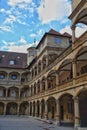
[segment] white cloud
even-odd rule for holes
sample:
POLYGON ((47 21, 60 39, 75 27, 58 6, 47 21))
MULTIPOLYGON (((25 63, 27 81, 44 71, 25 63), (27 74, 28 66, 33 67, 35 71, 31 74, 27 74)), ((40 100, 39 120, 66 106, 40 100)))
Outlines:
POLYGON ((21 36, 20 40, 19 41, 20 43, 24 44, 28 43, 27 42, 24 37, 25 36, 21 36))
POLYGON ((30 34, 30 37, 35 38, 36 36, 36 34, 32 33, 34 34, 30 34))
POLYGON ((8 51, 17 52, 21 52, 26 53, 27 52, 27 48, 28 48, 32 45, 30 44, 28 45, 27 43, 26 45, 16 46, 18 45, 10 46, 8 47, 8 51))
POLYGON ((9 32, 13 32, 11 28, 8 26, 4 25, 0 27, 0 30, 3 31, 9 32))
POLYGON ((12 15, 9 15, 8 19, 7 17, 4 23, 4 24, 7 23, 5 24, 9 23, 12 23, 17 21, 16 17, 12 15))
POLYGON ((24 2, 25 3, 29 3, 33 0, 9 0, 8 4, 12 6, 14 6, 24 2))
POLYGON ((8 14, 11 14, 11 10, 5 10, 3 7, 1 10, 0 8, 0 12, 8 14))
POLYGON ((60 20, 64 18, 65 16, 69 16, 69 15, 71 12, 71 6, 70 2, 67 1, 69 0, 51 0, 53 1, 48 0, 44 0, 44 4, 42 0, 41 3, 41 4, 37 10, 38 14, 39 14, 39 18, 42 22, 44 24, 49 22, 53 20, 60 20))
POLYGON ((2 40, 2 43, 6 46, 11 46, 15 45, 15 42, 7 42, 4 40, 2 40))
MULTIPOLYGON (((83 26, 79 27, 80 26, 77 26, 75 31, 76 37, 78 37, 84 33, 87 29, 87 27, 83 26)), ((62 33, 66 32, 72 35, 72 32, 70 26, 66 26, 66 27, 60 30, 60 33, 62 33)))

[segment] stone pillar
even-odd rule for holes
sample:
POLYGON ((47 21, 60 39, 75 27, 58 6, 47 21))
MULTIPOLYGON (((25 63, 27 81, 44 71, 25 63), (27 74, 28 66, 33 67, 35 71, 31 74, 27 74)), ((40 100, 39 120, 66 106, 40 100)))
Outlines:
POLYGON ((75 124, 74 125, 75 129, 79 127, 80 125, 80 120, 79 107, 79 101, 78 97, 74 97, 74 112, 75 116, 74 114, 75 120, 75 124))
POLYGON ((42 79, 40 82, 40 92, 42 92, 42 79))
POLYGON ((17 114, 17 115, 21 114, 19 112, 20 104, 18 102, 17 114))
POLYGON ((35 103, 35 115, 37 118, 37 103, 35 103))
POLYGON ((75 39, 75 27, 77 26, 73 25, 71 26, 72 32, 72 43, 74 43, 75 39))
POLYGON ((32 102, 32 115, 33 117, 34 113, 33 110, 34 112, 34 107, 32 102))
POLYGON ((6 98, 8 95, 8 89, 6 87, 6 98))
POLYGON ((30 103, 29 101, 29 105, 28 109, 29 107, 29 113, 28 111, 30 117, 30 103))
POLYGON ((56 72, 56 85, 59 85, 59 76, 56 72))
POLYGON ((39 104, 39 116, 41 119, 41 101, 39 104))
POLYGON ((48 65, 48 57, 46 57, 46 68, 48 65))
POLYGON ((21 89, 19 89, 19 98, 20 100, 20 95, 21 89))
POLYGON ((72 62, 73 74, 73 84, 75 84, 76 74, 77 76, 76 72, 77 74, 76 69, 76 61, 74 61, 72 62))
POLYGON ((41 72, 43 69, 43 61, 41 61, 41 72))
POLYGON ((48 81, 46 77, 45 84, 45 90, 49 89, 48 88, 48 81))
POLYGON ((58 100, 56 100, 56 124, 59 125, 60 125, 60 101, 58 100))
POLYGON ((36 82, 36 95, 38 92, 38 86, 36 82))
POLYGON ((5 102, 4 107, 4 113, 2 114, 6 115, 6 110, 7 104, 5 102))
POLYGON ((45 119, 47 119, 47 102, 45 102, 45 119))

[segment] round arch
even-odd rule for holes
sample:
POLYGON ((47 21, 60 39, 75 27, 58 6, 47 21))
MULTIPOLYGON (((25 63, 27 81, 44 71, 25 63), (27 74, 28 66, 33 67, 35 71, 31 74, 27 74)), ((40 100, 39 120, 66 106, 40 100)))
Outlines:
POLYGON ((61 95, 60 96, 58 99, 59 103, 59 108, 60 106, 59 110, 60 108, 60 120, 61 124, 66 125, 67 124, 73 126, 74 124, 74 104, 73 95, 70 93, 64 93, 61 95))
POLYGON ((81 127, 87 127, 87 88, 82 88, 84 89, 80 89, 77 94, 79 103, 79 111, 80 119, 80 123, 81 127))
POLYGON ((74 25, 78 23, 82 23, 86 25, 87 25, 87 8, 86 8, 82 10, 77 16, 73 24, 74 25))
POLYGON ((75 55, 74 58, 75 60, 80 52, 83 53, 83 51, 86 51, 87 50, 87 46, 84 46, 79 49, 78 50, 75 55))
POLYGON ((10 102, 7 104, 6 111, 6 115, 17 115, 17 110, 18 104, 15 102, 10 102))
POLYGON ((18 97, 19 95, 19 88, 14 86, 10 87, 8 89, 8 97, 18 97))
POLYGON ((20 115, 28 115, 29 113, 28 109, 29 111, 29 104, 26 100, 26 102, 22 102, 20 105, 20 115))
POLYGON ((52 96, 48 98, 47 101, 47 118, 49 119, 53 119, 51 120, 55 119, 56 113, 56 99, 52 96))

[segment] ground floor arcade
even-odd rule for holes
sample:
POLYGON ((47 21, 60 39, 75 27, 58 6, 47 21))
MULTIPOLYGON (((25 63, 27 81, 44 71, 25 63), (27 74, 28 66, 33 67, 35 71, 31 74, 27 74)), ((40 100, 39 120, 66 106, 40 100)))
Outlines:
POLYGON ((27 102, 18 103, 16 102, 0 102, 0 115, 28 115, 37 117, 42 118, 44 118, 49 120, 53 120, 57 122, 57 124, 61 125, 68 124, 72 125, 76 127, 79 126, 83 126, 81 127, 87 126, 87 90, 83 90, 79 92, 76 97, 73 97, 71 94, 67 93, 66 93, 62 95, 57 99, 53 96, 49 97, 46 101, 45 99, 35 101, 27 102))

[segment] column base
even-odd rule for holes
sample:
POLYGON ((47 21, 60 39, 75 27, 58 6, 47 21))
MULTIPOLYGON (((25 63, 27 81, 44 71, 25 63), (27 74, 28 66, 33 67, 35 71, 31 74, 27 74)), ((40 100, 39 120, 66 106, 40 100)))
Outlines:
POLYGON ((81 126, 79 124, 75 124, 74 126, 74 130, 79 130, 77 129, 81 126))
POLYGON ((55 124, 58 126, 60 126, 60 121, 56 121, 55 124))

